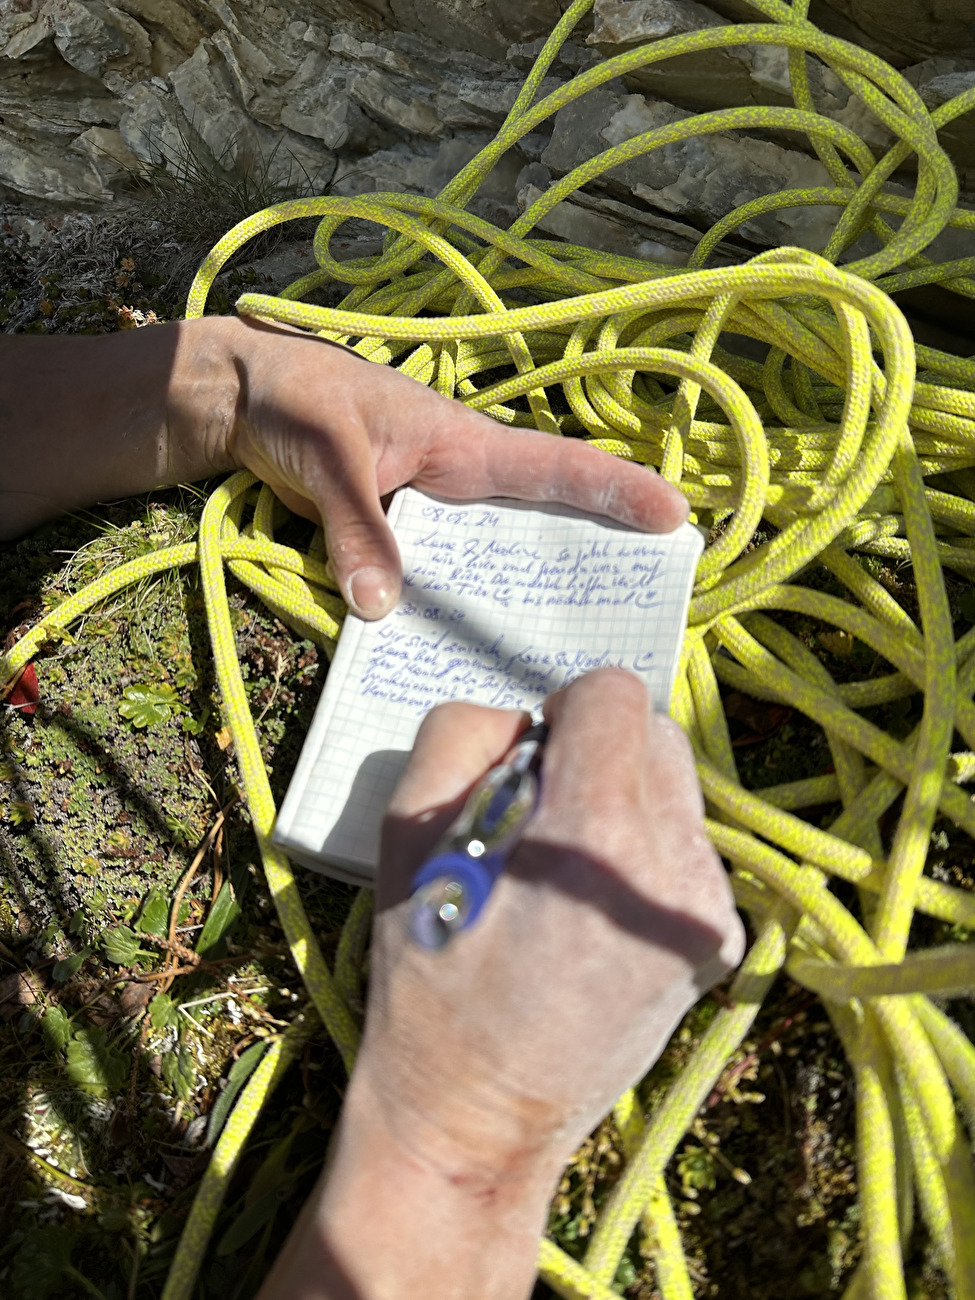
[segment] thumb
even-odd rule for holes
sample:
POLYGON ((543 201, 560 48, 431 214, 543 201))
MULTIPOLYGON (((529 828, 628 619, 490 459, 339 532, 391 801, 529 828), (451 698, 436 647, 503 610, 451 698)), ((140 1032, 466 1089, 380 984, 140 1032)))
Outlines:
POLYGON ((294 438, 290 458, 271 455, 258 443, 240 438, 237 445, 238 460, 270 486, 286 508, 323 526, 331 566, 347 604, 359 617, 372 620, 386 615, 398 599, 401 586, 401 563, 398 548, 379 501, 375 468, 367 451, 358 455, 347 447, 337 462, 326 458, 318 437, 294 438), (282 469, 281 458, 291 461, 282 469))
POLYGON ((339 494, 329 502, 323 504, 322 512, 328 555, 342 594, 353 613, 366 620, 380 619, 390 611, 399 599, 402 577, 398 547, 372 485, 372 500, 363 495, 339 494))
POLYGON ((354 613, 367 620, 379 619, 391 610, 399 598, 402 578, 401 561, 396 541, 388 524, 379 499, 374 465, 368 453, 357 456, 349 455, 319 478, 313 498, 321 515, 330 562, 344 598, 354 613))

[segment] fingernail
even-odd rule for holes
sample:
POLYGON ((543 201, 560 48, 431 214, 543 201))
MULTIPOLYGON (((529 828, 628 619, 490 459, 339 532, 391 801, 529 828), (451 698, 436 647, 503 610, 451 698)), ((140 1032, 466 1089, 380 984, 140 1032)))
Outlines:
POLYGON ((379 618, 387 612, 392 602, 392 585, 389 574, 378 566, 366 566, 354 572, 349 580, 349 593, 350 603, 355 613, 365 618, 379 618))

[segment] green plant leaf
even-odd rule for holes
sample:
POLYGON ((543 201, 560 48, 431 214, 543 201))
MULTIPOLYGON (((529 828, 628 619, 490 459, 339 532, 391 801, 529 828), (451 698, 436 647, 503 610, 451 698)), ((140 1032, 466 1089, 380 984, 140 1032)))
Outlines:
POLYGON ((217 1247, 217 1255, 223 1257, 233 1254, 248 1242, 273 1216, 282 1202, 279 1193, 275 1190, 265 1194, 253 1204, 247 1207, 231 1224, 221 1239, 217 1247))
POLYGON ((129 966, 135 963, 139 957, 149 955, 140 947, 139 938, 128 926, 122 926, 104 932, 100 940, 102 950, 108 960, 119 965, 129 966))
POLYGON ((212 1147, 218 1139, 240 1092, 262 1058, 269 1045, 265 1042, 257 1042, 244 1051, 229 1072, 227 1084, 218 1097, 210 1113, 208 1128, 208 1144, 212 1147))
POLYGON ((688 1145, 677 1157, 677 1168, 684 1189, 713 1190, 716 1185, 714 1158, 706 1148, 695 1145, 688 1145))
POLYGON ((268 1153, 251 1180, 244 1197, 246 1207, 250 1207, 269 1192, 278 1191, 284 1196, 293 1185, 296 1177, 294 1169, 289 1167, 289 1161, 295 1140, 308 1129, 310 1122, 306 1114, 298 1113, 289 1132, 282 1138, 273 1143, 268 1153))
POLYGON ((117 1092, 123 1087, 128 1075, 128 1062, 122 1054, 112 1047, 105 1030, 93 1027, 78 1030, 67 1046, 67 1072, 72 1081, 80 1090, 99 1096, 107 1096, 117 1092))
POLYGON ((13 801, 9 806, 7 817, 14 826, 30 824, 36 819, 36 811, 31 803, 26 801, 13 801))
POLYGON ((227 935, 240 914, 240 907, 234 898, 229 881, 225 881, 211 909, 196 945, 196 952, 203 958, 212 956, 216 945, 227 935))
POLYGON ((80 969, 92 952, 91 948, 86 946, 77 953, 56 962, 52 970, 52 977, 55 982, 62 983, 71 979, 80 969))
POLYGON ((199 735, 205 728, 210 716, 210 709, 205 707, 202 713, 198 718, 192 715, 187 715, 183 717, 181 725, 183 731, 193 736, 199 735))
POLYGON ((123 692, 123 701, 119 707, 120 713, 131 721, 136 728, 148 728, 163 723, 170 717, 174 707, 178 707, 179 699, 176 690, 168 684, 155 685, 151 684, 143 684, 127 687, 123 692))
POLYGON ((157 993, 150 1002, 148 1008, 150 1022, 154 1030, 160 1032, 168 1028, 176 1027, 178 1020, 177 1007, 170 995, 166 993, 157 993))
POLYGON ((65 1275, 70 1266, 72 1250, 77 1240, 77 1233, 61 1225, 49 1224, 33 1229, 14 1257, 10 1280, 15 1294, 35 1300, 49 1300, 49 1296, 65 1296, 65 1275))
POLYGON ((41 1025, 43 1037, 46 1045, 51 1051, 59 1051, 66 1047, 72 1035, 72 1028, 70 1019, 62 1006, 49 1006, 44 1013, 41 1025))
POLYGON ((185 1102, 192 1096, 197 1076, 195 1064, 191 1055, 184 1046, 178 1048, 164 1055, 162 1061, 163 1078, 178 1098, 185 1102))
POLYGON ((628 1288, 632 1286, 637 1280, 637 1270, 632 1260, 624 1257, 619 1264, 612 1287, 621 1294, 628 1288))
POLYGON ((141 934, 151 934, 165 936, 168 930, 170 901, 164 892, 157 888, 152 888, 148 893, 143 904, 140 917, 135 924, 135 930, 141 934))

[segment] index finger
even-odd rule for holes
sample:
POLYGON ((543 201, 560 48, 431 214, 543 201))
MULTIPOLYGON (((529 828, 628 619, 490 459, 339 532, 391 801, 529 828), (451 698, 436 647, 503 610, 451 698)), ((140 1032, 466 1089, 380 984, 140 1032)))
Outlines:
POLYGON ((703 801, 690 747, 679 727, 668 716, 654 712, 649 693, 638 675, 616 668, 593 671, 547 699, 544 712, 552 727, 545 754, 541 797, 532 834, 556 843, 573 844, 596 853, 628 852, 628 839, 636 830, 644 840, 649 830, 656 845, 687 857, 691 852, 690 838, 703 831, 703 801))
POLYGON ((508 428, 455 402, 438 412, 429 426, 426 463, 413 481, 414 485, 454 499, 507 496, 529 501, 566 504, 594 514, 604 515, 637 530, 655 532, 671 532, 687 519, 690 508, 680 491, 649 467, 620 458, 577 439, 529 430, 508 428))

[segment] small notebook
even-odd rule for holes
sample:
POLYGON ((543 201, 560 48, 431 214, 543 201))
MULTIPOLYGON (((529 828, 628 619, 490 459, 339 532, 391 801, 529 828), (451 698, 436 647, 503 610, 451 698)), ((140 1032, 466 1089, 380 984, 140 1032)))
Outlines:
POLYGON ((393 498, 388 517, 401 552, 405 580, 400 604, 384 619, 370 623, 347 616, 318 708, 276 825, 274 839, 293 859, 353 883, 372 883, 377 865, 382 817, 425 712, 449 699, 528 711, 548 694, 588 671, 607 664, 628 668, 644 679, 658 712, 668 710, 702 536, 690 523, 669 534, 647 534, 568 508, 501 499, 459 505, 406 487, 393 498))

